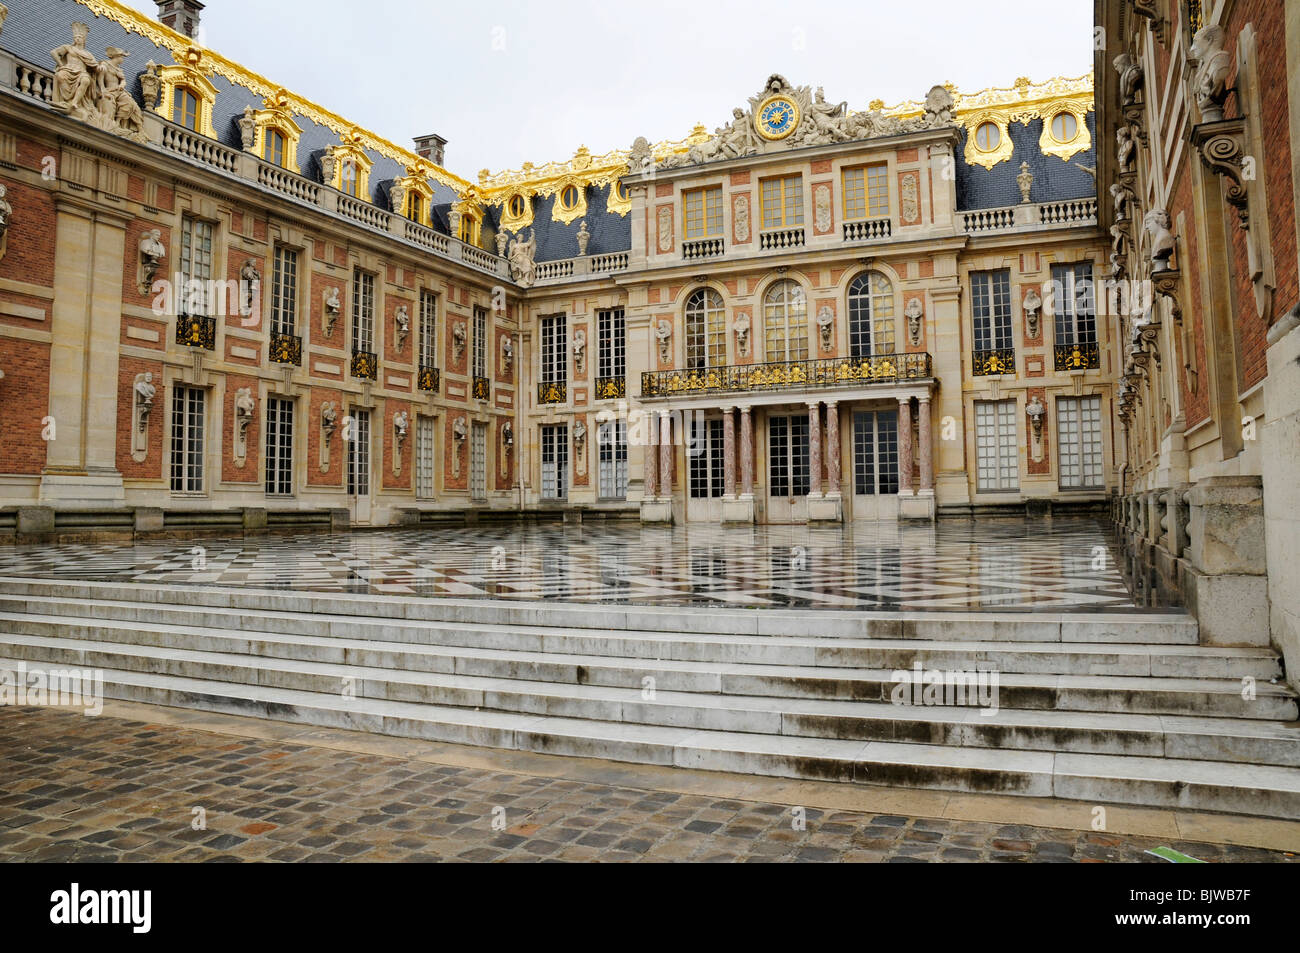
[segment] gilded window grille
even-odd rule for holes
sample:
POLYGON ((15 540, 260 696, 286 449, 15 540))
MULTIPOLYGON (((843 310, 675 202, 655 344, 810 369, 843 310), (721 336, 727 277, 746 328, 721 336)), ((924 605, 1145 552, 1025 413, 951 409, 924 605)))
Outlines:
POLYGON ((178 344, 193 347, 215 350, 215 338, 216 322, 214 317, 180 315, 177 323, 176 340, 178 344))
POLYGON ((1094 342, 1073 344, 1059 345, 1054 348, 1055 370, 1063 370, 1096 369, 1100 367, 1100 356, 1099 345, 1094 342))
POLYGON ((1015 352, 1013 348, 998 348, 994 349, 977 350, 972 352, 972 363, 974 376, 985 376, 1015 373, 1015 352))
POLYGON ((622 376, 615 377, 597 377, 595 381, 595 400, 623 398, 626 396, 626 379, 622 376))
POLYGON ((538 387, 538 404, 555 404, 564 403, 567 399, 567 383, 563 381, 552 381, 548 382, 539 382, 538 387))
POLYGON ((377 380, 377 371, 378 365, 376 352, 361 350, 354 350, 352 357, 350 371, 352 377, 372 381, 377 380))
POLYGON ((420 365, 417 377, 417 385, 419 390, 429 392, 438 392, 440 389, 440 368, 424 365, 420 365))
POLYGON ((490 383, 489 378, 482 376, 474 376, 472 382, 472 395, 475 399, 482 400, 488 400, 490 396, 490 383))
POLYGON ((275 363, 301 366, 302 360, 302 340, 300 336, 276 332, 272 332, 270 338, 270 360, 275 363))

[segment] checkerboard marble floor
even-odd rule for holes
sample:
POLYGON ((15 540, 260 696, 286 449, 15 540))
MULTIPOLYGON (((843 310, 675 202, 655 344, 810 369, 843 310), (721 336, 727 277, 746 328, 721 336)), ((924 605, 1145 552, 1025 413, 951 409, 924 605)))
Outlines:
POLYGON ((0 548, 0 575, 140 583, 195 584, 432 597, 550 600, 593 603, 884 610, 1133 611, 1136 607, 1100 523, 1085 519, 956 523, 917 526, 885 524, 824 529, 799 526, 654 528, 620 524, 501 525, 283 536, 0 548))

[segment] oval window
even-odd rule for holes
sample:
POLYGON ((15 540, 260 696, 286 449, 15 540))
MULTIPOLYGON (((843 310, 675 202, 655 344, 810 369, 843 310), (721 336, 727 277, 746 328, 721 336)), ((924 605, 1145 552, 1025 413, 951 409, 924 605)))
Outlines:
POLYGON ((999 145, 1001 140, 1001 133, 996 123, 990 122, 984 122, 977 127, 976 134, 976 145, 979 150, 986 152, 994 151, 999 145))
POLYGON ((573 209, 578 204, 578 193, 577 188, 571 185, 564 188, 561 194, 561 200, 562 206, 566 209, 573 209))
POLYGON ((510 199, 508 209, 511 216, 515 218, 519 218, 524 214, 525 208, 525 203, 522 196, 516 195, 510 199))
POLYGON ((1053 117, 1051 124, 1051 133, 1054 139, 1059 142, 1070 142, 1075 138, 1078 132, 1078 123, 1076 118, 1072 113, 1062 112, 1053 117))

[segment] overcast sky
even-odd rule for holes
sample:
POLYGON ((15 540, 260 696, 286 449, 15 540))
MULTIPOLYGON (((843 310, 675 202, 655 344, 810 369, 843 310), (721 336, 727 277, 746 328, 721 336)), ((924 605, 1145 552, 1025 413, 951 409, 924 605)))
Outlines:
MULTIPOLYGON (((778 0, 650 0, 640 3, 611 0, 467 0, 417 3, 412 0, 206 0, 202 23, 204 45, 404 147, 416 135, 436 132, 448 140, 446 166, 472 181, 481 167, 497 170, 570 157, 582 143, 596 153, 628 146, 638 134, 653 140, 685 137, 697 121, 717 128, 777 71, 795 85, 825 86, 826 99, 860 109, 877 97, 889 104, 922 97, 933 84, 951 81, 963 91, 1010 85, 1022 74, 1037 82, 1057 75, 1078 76, 1092 69, 1092 3, 1088 0, 936 0, 835 2, 778 0)), ((156 18, 153 0, 126 0, 156 18)))

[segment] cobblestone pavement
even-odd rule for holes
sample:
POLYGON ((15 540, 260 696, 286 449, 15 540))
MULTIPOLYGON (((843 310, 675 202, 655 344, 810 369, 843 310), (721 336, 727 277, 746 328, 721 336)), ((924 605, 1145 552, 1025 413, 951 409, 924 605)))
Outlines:
POLYGON ((911 862, 940 861, 1050 862, 1159 861, 1143 851, 1164 844, 1207 861, 1295 861, 1298 855, 1258 849, 1036 827, 807 809, 801 830, 789 804, 733 800, 577 780, 467 768, 106 716, 91 719, 67 710, 0 707, 0 861, 41 861, 650 861, 911 862), (201 810, 207 829, 194 829, 201 810))

